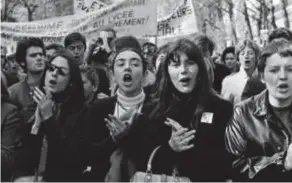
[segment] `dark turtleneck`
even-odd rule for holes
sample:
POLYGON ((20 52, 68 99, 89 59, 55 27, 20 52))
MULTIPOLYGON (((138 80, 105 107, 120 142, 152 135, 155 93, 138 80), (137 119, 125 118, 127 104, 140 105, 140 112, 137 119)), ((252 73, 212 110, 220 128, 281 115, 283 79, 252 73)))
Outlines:
POLYGON ((188 94, 184 94, 180 92, 176 89, 173 89, 172 92, 171 100, 167 109, 166 113, 166 117, 173 119, 178 122, 184 127, 190 128, 195 124, 191 124, 193 123, 195 119, 195 114, 197 103, 195 95, 196 95, 196 92, 192 92, 188 94))

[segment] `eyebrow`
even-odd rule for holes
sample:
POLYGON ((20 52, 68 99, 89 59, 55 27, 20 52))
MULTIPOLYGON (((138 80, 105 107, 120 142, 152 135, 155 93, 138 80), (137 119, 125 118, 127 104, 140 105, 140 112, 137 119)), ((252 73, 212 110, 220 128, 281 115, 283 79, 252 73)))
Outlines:
POLYGON ((66 67, 58 66, 56 65, 51 63, 51 65, 53 65, 55 67, 67 70, 68 70, 70 69, 66 67))

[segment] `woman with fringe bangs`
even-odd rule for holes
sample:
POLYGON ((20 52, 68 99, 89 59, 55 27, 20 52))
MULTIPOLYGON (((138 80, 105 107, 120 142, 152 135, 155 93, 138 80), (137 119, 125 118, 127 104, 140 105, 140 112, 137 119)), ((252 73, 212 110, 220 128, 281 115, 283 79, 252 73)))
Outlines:
POLYGON ((232 115, 233 108, 232 104, 220 98, 211 88, 204 59, 197 46, 192 42, 186 39, 180 39, 173 43, 170 43, 165 61, 161 63, 161 77, 156 79, 160 86, 157 95, 159 100, 155 100, 147 119, 136 118, 137 124, 133 126, 125 140, 126 148, 138 170, 142 171, 146 170, 148 158, 153 150, 159 146, 152 163, 152 174, 161 174, 172 175, 174 168, 179 171, 179 176, 189 177, 193 181, 224 181, 230 178, 231 162, 225 149, 224 140, 224 134, 226 125, 232 115))

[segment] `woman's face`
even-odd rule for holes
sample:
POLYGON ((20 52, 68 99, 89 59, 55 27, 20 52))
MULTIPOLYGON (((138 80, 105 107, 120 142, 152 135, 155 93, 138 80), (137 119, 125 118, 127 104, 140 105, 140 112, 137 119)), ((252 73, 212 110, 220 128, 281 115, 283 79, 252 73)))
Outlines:
POLYGON ((256 66, 256 55, 254 49, 250 48, 251 47, 246 46, 244 49, 239 52, 239 60, 242 68, 246 69, 247 70, 251 70, 255 68, 256 66))
POLYGON ((236 67, 237 63, 235 56, 235 54, 231 53, 227 53, 225 57, 225 61, 226 65, 229 69, 234 69, 236 67))
POLYGON ((197 81, 197 77, 199 72, 199 68, 197 64, 194 60, 190 60, 185 53, 181 52, 177 53, 177 58, 172 58, 169 60, 168 71, 171 81, 174 86, 179 92, 187 94, 187 93, 191 93, 195 87, 197 81))
POLYGON ((272 97, 277 100, 285 100, 289 101, 289 99, 292 103, 292 57, 282 57, 278 54, 275 54, 267 58, 266 65, 264 71, 264 80, 268 89, 270 97, 272 97))
POLYGON ((143 69, 143 65, 141 57, 135 52, 127 50, 118 54, 115 60, 114 65, 114 74, 115 80, 119 87, 120 92, 124 95, 130 97, 136 96, 137 95, 142 91, 143 85, 144 76, 143 69))
POLYGON ((49 65, 45 76, 45 86, 48 91, 52 93, 59 93, 65 90, 68 86, 70 78, 70 71, 67 59, 64 58, 60 56, 57 56, 52 62, 47 65, 49 65))

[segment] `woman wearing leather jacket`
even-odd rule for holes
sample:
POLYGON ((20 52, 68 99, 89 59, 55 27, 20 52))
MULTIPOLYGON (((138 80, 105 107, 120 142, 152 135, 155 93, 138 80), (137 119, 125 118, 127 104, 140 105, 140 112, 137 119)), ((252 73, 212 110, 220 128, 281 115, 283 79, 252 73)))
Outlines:
POLYGON ((238 181, 292 181, 292 117, 292 49, 291 44, 285 40, 275 40, 264 48, 261 54, 261 58, 259 62, 258 68, 265 82, 267 89, 258 95, 254 96, 235 107, 233 119, 227 127, 226 132, 226 144, 227 150, 233 154, 235 158, 233 165, 238 174, 238 181))

